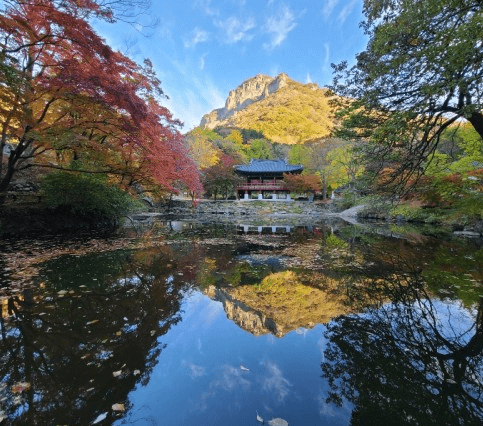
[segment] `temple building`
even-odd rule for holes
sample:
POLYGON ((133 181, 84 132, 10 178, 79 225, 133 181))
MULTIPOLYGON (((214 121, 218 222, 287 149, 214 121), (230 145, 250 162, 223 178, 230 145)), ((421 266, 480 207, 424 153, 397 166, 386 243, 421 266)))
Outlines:
POLYGON ((235 172, 240 176, 244 178, 244 182, 237 187, 237 198, 246 199, 250 199, 254 198, 261 199, 290 199, 290 193, 284 184, 283 177, 284 173, 299 174, 303 171, 303 166, 299 165, 290 165, 284 160, 264 160, 252 159, 249 164, 240 165, 235 167, 235 172))

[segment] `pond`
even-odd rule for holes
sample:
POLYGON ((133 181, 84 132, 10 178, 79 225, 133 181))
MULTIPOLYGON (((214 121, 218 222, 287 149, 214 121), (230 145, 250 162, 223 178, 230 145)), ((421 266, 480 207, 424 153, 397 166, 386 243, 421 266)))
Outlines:
POLYGON ((255 425, 263 423, 273 425, 479 425, 483 422, 483 247, 482 241, 457 239, 434 230, 390 225, 350 224, 334 219, 306 226, 251 225, 221 222, 210 226, 185 222, 157 223, 140 235, 132 231, 109 239, 20 241, 1 243, 0 277, 2 281, 0 332, 0 425, 255 425))

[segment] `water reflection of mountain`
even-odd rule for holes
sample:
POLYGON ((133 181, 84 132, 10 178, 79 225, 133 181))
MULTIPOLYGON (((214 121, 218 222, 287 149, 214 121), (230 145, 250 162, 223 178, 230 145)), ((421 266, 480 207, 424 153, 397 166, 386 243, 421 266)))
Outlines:
POLYGON ((325 279, 325 287, 319 280, 324 277, 320 275, 309 275, 301 276, 291 271, 270 273, 256 285, 244 285, 234 288, 218 288, 214 286, 207 287, 206 294, 215 300, 222 302, 228 318, 245 330, 255 335, 271 333, 279 337, 299 328, 311 328, 318 324, 327 323, 333 318, 349 311, 348 307, 345 303, 345 298, 334 285, 334 281, 325 279), (313 285, 317 280, 319 287, 313 285))
POLYGON ((246 305, 242 302, 235 299, 226 291, 211 285, 205 293, 211 298, 222 303, 227 316, 231 321, 235 322, 238 326, 256 336, 271 333, 275 335, 281 335, 281 328, 276 324, 272 318, 268 318, 264 313, 255 310, 246 305))

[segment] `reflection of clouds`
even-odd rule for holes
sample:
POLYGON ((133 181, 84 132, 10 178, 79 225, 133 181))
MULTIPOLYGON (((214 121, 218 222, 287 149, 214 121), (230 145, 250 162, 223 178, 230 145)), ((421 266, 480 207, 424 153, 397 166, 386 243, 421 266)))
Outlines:
POLYGON ((268 362, 264 365, 268 368, 269 376, 263 380, 262 389, 272 394, 276 397, 279 402, 283 401, 289 393, 290 391, 289 387, 292 386, 288 380, 284 378, 282 373, 276 364, 268 362))
POLYGON ((244 371, 239 368, 228 365, 223 365, 216 373, 216 377, 208 384, 208 389, 203 392, 197 401, 191 403, 191 411, 207 411, 209 399, 217 397, 217 391, 220 389, 227 392, 235 392, 241 390, 246 392, 250 390, 252 383, 250 380, 246 379, 248 372, 244 371))
POLYGON ((321 354, 321 356, 322 362, 325 358, 325 350, 327 345, 327 341, 323 334, 317 342, 317 346, 319 347, 321 354))
POLYGON ((317 400, 319 408, 320 415, 324 417, 335 417, 339 414, 334 410, 333 406, 327 403, 325 398, 323 394, 319 394, 317 398, 317 400))
POLYGON ((326 397, 325 392, 321 390, 319 395, 316 398, 319 411, 321 418, 330 418, 330 424, 335 426, 338 425, 347 425, 352 414, 353 407, 346 404, 341 407, 337 407, 335 410, 333 405, 326 402, 326 397))
POLYGON ((223 305, 221 302, 212 302, 204 309, 203 314, 203 324, 205 325, 209 325, 216 319, 217 319, 220 314, 224 314, 222 315, 225 316, 225 313, 223 305))
POLYGON ((211 397, 215 397, 216 393, 216 392, 211 391, 213 392, 203 392, 199 400, 192 404, 191 411, 198 411, 205 412, 208 407, 208 401, 211 397))
POLYGON ((223 390, 231 392, 235 390, 240 387, 245 391, 250 390, 251 382, 243 377, 246 373, 239 369, 232 366, 222 366, 223 369, 221 375, 210 383, 210 388, 222 388, 223 390))
POLYGON ((310 331, 311 330, 301 327, 300 327, 295 330, 296 334, 303 336, 305 338, 310 331))
POLYGON ((199 366, 191 362, 187 361, 183 361, 181 365, 189 371, 189 374, 192 379, 195 379, 203 376, 206 375, 206 371, 205 367, 199 366))

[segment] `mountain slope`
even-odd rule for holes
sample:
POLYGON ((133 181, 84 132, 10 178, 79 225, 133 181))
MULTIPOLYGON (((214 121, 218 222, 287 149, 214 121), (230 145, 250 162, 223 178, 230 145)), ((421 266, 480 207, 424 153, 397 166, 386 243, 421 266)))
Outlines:
POLYGON ((234 127, 262 131, 267 138, 276 142, 292 144, 329 136, 333 123, 333 112, 329 104, 327 89, 321 89, 314 83, 306 84, 298 83, 282 73, 275 78, 260 74, 245 81, 234 90, 230 92, 224 107, 213 111, 203 117, 200 126, 205 128, 212 129, 219 127, 234 127))

